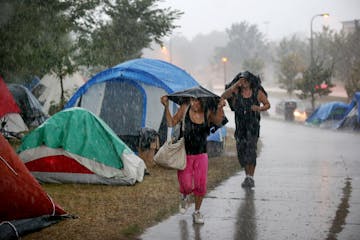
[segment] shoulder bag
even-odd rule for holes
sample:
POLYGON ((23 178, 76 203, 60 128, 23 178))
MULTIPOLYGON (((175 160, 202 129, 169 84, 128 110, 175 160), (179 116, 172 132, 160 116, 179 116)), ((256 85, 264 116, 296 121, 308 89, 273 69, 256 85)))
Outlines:
MULTIPOLYGON (((181 170, 185 169, 186 165, 186 154, 185 147, 184 134, 181 134, 181 138, 176 141, 171 140, 167 141, 161 146, 157 152, 154 157, 154 161, 159 165, 166 168, 181 170)), ((182 133, 184 133, 185 125, 185 117, 187 113, 187 109, 186 111, 182 121, 182 125, 181 129, 182 133)))

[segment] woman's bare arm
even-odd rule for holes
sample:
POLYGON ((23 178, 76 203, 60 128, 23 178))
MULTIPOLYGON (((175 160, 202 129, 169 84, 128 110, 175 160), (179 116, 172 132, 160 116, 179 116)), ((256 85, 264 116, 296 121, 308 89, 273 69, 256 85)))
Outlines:
POLYGON ((258 97, 257 97, 259 102, 263 105, 261 106, 253 105, 252 108, 253 111, 265 111, 269 109, 271 107, 270 102, 269 102, 267 97, 263 91, 259 90, 258 93, 258 97))
POLYGON ((161 103, 164 105, 165 109, 165 114, 167 125, 168 127, 172 127, 179 123, 182 119, 184 115, 187 108, 187 104, 182 104, 176 113, 172 116, 169 109, 169 101, 167 97, 168 96, 162 96, 161 99, 161 103))
POLYGON ((237 94, 239 91, 240 86, 241 88, 241 83, 242 82, 238 81, 236 83, 229 88, 225 90, 221 96, 222 99, 226 99, 230 98, 233 94, 237 94))

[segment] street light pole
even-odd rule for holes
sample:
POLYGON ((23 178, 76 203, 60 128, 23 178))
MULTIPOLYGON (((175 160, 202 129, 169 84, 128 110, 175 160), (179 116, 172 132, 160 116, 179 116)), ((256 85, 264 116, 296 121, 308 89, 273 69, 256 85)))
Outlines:
POLYGON ((226 64, 228 60, 228 58, 226 57, 222 57, 222 59, 221 59, 223 63, 224 75, 224 87, 225 89, 226 81, 226 64))
POLYGON ((315 18, 320 16, 324 17, 328 17, 330 15, 327 13, 321 13, 323 14, 318 14, 314 15, 311 19, 310 26, 310 49, 311 65, 312 65, 314 61, 313 50, 313 22, 315 18))

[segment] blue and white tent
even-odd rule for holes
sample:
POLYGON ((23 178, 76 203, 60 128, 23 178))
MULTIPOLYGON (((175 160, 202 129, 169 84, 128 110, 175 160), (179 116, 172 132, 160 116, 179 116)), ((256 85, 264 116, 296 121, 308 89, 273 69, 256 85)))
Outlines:
POLYGON ((344 117, 339 123, 337 127, 337 128, 341 129, 345 129, 352 130, 360 131, 360 92, 356 92, 353 97, 352 101, 349 105, 349 107, 344 117))
POLYGON ((335 102, 331 102, 325 103, 321 105, 306 119, 306 123, 309 124, 319 126, 325 128, 336 128, 336 126, 341 119, 343 119, 347 112, 349 108, 349 105, 345 103, 341 102, 333 101, 335 102))
MULTIPOLYGON (((97 74, 77 90, 65 106, 65 108, 75 107, 75 106, 84 108, 92 112, 106 122, 123 141, 136 151, 137 141, 140 129, 145 127, 155 129, 160 135, 160 143, 164 142, 171 133, 167 127, 164 115, 164 108, 160 102, 160 97, 175 92, 187 89, 200 84, 186 72, 178 67, 165 61, 141 58, 127 61, 97 74)), ((174 109, 175 105, 173 105, 170 110, 174 109)))

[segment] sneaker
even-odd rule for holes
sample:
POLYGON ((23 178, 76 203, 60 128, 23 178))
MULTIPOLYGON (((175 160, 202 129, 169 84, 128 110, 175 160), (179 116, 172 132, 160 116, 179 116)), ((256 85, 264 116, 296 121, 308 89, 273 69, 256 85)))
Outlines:
POLYGON ((250 181, 251 181, 249 177, 246 177, 243 182, 242 181, 241 187, 244 188, 250 187, 250 181))
POLYGON ((196 224, 204 224, 204 218, 202 214, 198 211, 196 211, 192 214, 193 218, 193 222, 196 224))
POLYGON ((184 214, 188 208, 189 207, 189 203, 188 196, 185 196, 181 195, 180 198, 179 210, 181 214, 184 214))
POLYGON ((255 186, 255 182, 253 178, 249 178, 249 188, 254 188, 255 186))

